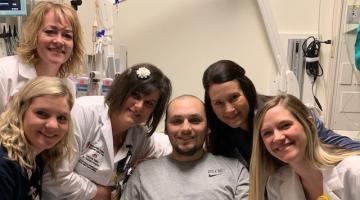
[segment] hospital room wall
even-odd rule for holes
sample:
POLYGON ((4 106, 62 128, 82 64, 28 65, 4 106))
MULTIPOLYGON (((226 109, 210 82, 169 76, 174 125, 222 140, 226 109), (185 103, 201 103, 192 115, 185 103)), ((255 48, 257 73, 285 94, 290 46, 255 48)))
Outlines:
MULTIPOLYGON (((276 68, 269 42, 256 0, 173 0, 169 1, 157 0, 129 0, 120 4, 118 8, 114 10, 114 44, 117 51, 120 44, 126 46, 128 53, 128 66, 141 62, 150 62, 161 68, 173 82, 173 97, 184 93, 193 94, 203 99, 203 90, 201 82, 202 75, 207 66, 220 59, 230 59, 236 62, 246 69, 246 73, 253 81, 259 93, 270 94, 271 83, 276 74, 276 68)), ((319 1, 307 0, 269 0, 277 26, 280 33, 308 34, 318 32, 319 1)), ((79 9, 79 14, 86 33, 90 33, 95 13, 88 11, 94 9, 93 1, 83 1, 83 5, 79 9)), ((332 10, 331 4, 320 12, 327 14, 323 17, 330 17, 330 19, 321 22, 331 24, 331 15, 332 10)), ((87 52, 92 53, 91 34, 86 34, 87 52)), ((329 34, 330 27, 321 28, 325 34, 329 34)), ((323 93, 324 88, 319 87, 319 94, 323 93)), ((322 63, 326 71, 328 63, 322 63)), ((320 101, 324 100, 324 96, 320 96, 320 101)))

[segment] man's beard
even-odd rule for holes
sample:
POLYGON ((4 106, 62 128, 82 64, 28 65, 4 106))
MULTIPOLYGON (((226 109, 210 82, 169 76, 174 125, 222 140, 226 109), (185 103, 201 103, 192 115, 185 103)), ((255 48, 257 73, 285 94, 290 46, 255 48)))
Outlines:
POLYGON ((185 156, 189 156, 189 157, 194 155, 199 152, 203 150, 203 147, 201 146, 194 146, 193 148, 184 150, 178 147, 175 147, 174 150, 179 155, 185 156))

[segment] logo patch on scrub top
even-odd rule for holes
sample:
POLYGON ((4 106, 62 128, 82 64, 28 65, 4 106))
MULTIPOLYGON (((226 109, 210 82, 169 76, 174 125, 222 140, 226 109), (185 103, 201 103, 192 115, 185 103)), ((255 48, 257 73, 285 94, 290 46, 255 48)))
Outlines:
POLYGON ((219 168, 221 169, 212 169, 208 170, 208 177, 212 177, 216 176, 221 175, 225 172, 225 169, 219 168))
POLYGON ((104 150, 90 143, 86 146, 87 148, 87 152, 80 157, 79 162, 80 164, 94 172, 96 172, 101 164, 102 159, 104 156, 104 150))

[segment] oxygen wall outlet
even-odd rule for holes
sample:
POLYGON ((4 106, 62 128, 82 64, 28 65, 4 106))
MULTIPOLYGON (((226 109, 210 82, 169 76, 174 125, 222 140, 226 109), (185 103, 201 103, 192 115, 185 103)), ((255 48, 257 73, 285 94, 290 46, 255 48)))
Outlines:
POLYGON ((346 18, 347 24, 359 24, 360 20, 360 5, 349 5, 347 11, 347 20, 346 18))

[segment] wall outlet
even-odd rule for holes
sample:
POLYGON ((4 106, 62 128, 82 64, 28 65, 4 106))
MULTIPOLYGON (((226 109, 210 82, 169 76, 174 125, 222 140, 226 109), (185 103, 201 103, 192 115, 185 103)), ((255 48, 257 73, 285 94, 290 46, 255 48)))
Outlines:
POLYGON ((349 5, 347 11, 347 16, 346 20, 347 24, 359 24, 360 20, 360 5, 349 5))

